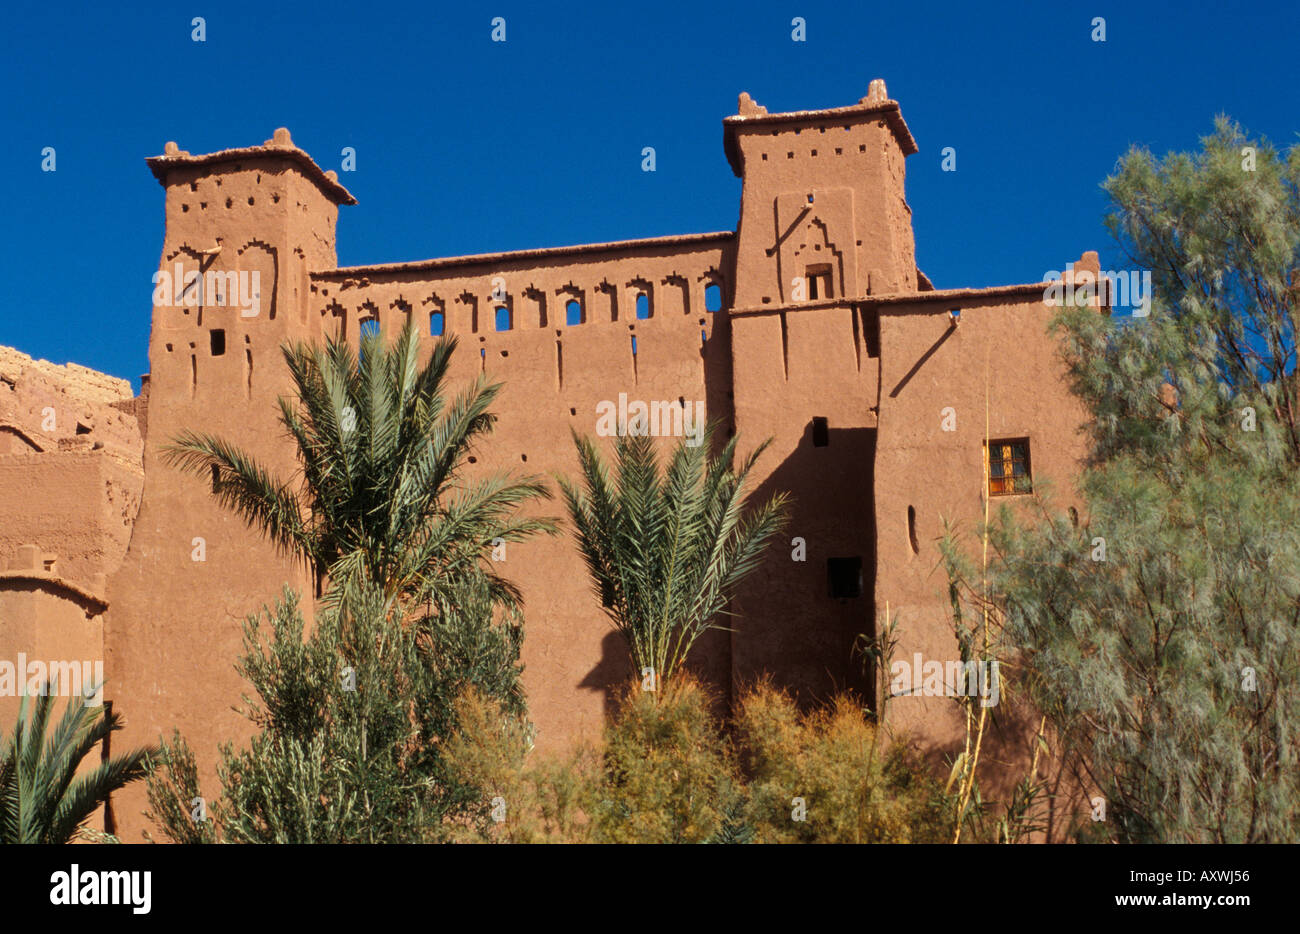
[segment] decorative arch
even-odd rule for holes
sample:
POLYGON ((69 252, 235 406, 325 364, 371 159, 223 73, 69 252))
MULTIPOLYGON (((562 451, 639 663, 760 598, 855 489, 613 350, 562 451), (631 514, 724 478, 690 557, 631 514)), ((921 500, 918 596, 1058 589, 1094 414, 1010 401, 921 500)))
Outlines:
POLYGON ((632 295, 633 305, 637 320, 643 320, 653 318, 655 313, 654 294, 654 283, 647 279, 638 277, 628 281, 628 288, 632 295))
POLYGON ((401 322, 403 327, 411 323, 413 316, 413 309, 411 304, 405 300, 399 295, 389 306, 390 311, 395 312, 401 316, 401 322))
POLYGON ((557 288, 556 294, 564 308, 564 322, 567 327, 586 323, 591 320, 588 306, 586 290, 581 288, 571 281, 557 288), (573 320, 575 303, 577 322, 573 320))
POLYGON ((240 272, 257 270, 259 274, 256 286, 250 281, 249 290, 257 295, 262 309, 267 311, 269 320, 274 320, 277 314, 279 261, 277 248, 263 241, 255 239, 249 241, 238 250, 240 272), (264 280, 269 272, 271 282, 269 308, 265 300, 266 292, 264 280))

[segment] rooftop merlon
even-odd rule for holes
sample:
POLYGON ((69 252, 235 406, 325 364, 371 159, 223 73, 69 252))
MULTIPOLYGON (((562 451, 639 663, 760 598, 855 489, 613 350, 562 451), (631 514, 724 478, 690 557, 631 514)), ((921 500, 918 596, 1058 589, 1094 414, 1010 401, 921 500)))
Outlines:
POLYGON ((742 93, 739 98, 737 114, 724 118, 724 146, 728 160, 736 176, 741 177, 742 171, 739 149, 736 143, 737 133, 755 126, 767 127, 788 124, 805 124, 820 120, 856 120, 877 115, 884 118, 893 132, 905 156, 915 154, 919 149, 902 115, 898 102, 888 98, 884 79, 875 79, 870 82, 868 94, 855 105, 818 110, 808 110, 780 113, 770 113, 747 93, 742 93))
POLYGON ((338 181, 337 172, 323 170, 308 154, 293 143, 288 128, 277 128, 272 137, 259 146, 236 148, 196 156, 180 149, 174 141, 167 141, 163 155, 146 158, 146 163, 162 185, 166 186, 168 173, 177 168, 214 165, 235 161, 264 157, 286 158, 297 164, 305 176, 316 184, 325 195, 337 204, 354 205, 358 200, 338 181))

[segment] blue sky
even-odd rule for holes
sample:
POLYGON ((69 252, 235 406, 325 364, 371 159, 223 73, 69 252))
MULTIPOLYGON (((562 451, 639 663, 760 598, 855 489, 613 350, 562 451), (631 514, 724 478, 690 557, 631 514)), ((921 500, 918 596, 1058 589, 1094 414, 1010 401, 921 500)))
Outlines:
POLYGON ((1032 281, 1092 248, 1116 257, 1102 223, 1106 203, 1098 185, 1131 143, 1163 151, 1194 148, 1220 111, 1282 147, 1295 142, 1300 106, 1294 43, 1300 28, 1300 5, 1177 3, 825 3, 797 0, 727 4, 314 3, 197 3, 9 9, 3 25, 0 169, 8 183, 0 229, 0 261, 9 305, 0 315, 0 343, 57 362, 73 361, 137 381, 146 368, 151 285, 161 249, 163 192, 142 161, 172 139, 193 153, 259 143, 281 124, 325 168, 339 169, 343 146, 356 148, 356 171, 340 176, 361 202, 340 212, 338 259, 346 265, 735 228, 740 191, 723 155, 721 122, 745 90, 772 112, 847 105, 865 95, 871 78, 884 77, 921 147, 906 163, 920 266, 940 288, 1032 281), (643 146, 656 147, 657 172, 640 171, 643 146), (941 172, 941 149, 957 151, 957 172, 941 172), (41 151, 56 148, 57 172, 41 172, 41 151), (506 19, 506 43, 490 41, 494 16, 506 19), (193 16, 206 19, 206 42, 191 41, 193 16), (1106 19, 1106 42, 1091 41, 1092 19, 1106 19), (791 41, 793 17, 806 21, 806 42, 791 41))

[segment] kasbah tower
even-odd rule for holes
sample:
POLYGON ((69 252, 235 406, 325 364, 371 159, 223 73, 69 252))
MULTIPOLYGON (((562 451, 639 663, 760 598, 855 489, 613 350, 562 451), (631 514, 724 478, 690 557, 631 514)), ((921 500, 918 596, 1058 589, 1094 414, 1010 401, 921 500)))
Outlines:
MULTIPOLYGON (((985 506, 984 442, 1016 444, 1035 485, 1051 480, 1061 506, 1074 503, 1086 414, 1068 390, 1042 282, 983 289, 936 289, 917 267, 903 171, 917 144, 881 80, 857 104, 832 109, 772 114, 742 93, 737 114, 723 119, 725 157, 743 184, 738 229, 731 231, 356 267, 339 267, 334 243, 338 209, 356 200, 281 130, 261 145, 193 156, 171 143, 147 164, 166 191, 161 271, 259 273, 255 316, 224 294, 155 304, 143 391, 134 399, 128 383, 69 364, 61 368, 0 347, 0 646, 6 659, 103 659, 104 700, 126 719, 114 747, 150 742, 178 728, 196 750, 205 794, 216 795, 217 744, 247 739, 251 727, 235 710, 248 686, 235 674, 243 619, 293 586, 310 616, 312 585, 305 571, 216 503, 209 485, 162 462, 160 448, 187 429, 222 436, 287 476, 296 469, 294 453, 278 422, 277 398, 292 391, 280 345, 379 328, 388 336, 414 320, 431 348, 440 333, 458 335, 452 378, 458 387, 482 372, 502 383, 495 431, 475 453, 468 471, 578 475, 570 429, 594 436, 598 404, 619 399, 704 404, 708 419, 739 435, 741 452, 773 438, 755 473, 757 497, 786 489, 795 499, 788 528, 733 600, 729 631, 710 633, 692 655, 692 666, 726 702, 764 673, 810 702, 849 687, 875 703, 881 679, 870 684, 853 643, 892 616, 899 621, 898 659, 958 659, 937 543, 946 518, 973 533, 985 506)), ((541 752, 597 737, 612 697, 633 674, 568 532, 508 546, 502 569, 525 595, 525 685, 541 752)), ((941 761, 964 735, 952 697, 901 697, 888 703, 889 725, 941 761)), ((125 841, 142 840, 144 791, 138 784, 115 797, 106 821, 125 841)), ((0 696, 0 717, 10 726, 18 700, 0 696)), ((554 499, 529 509, 557 517, 564 507, 554 499)), ((1087 253, 1073 270, 1097 272, 1096 254, 1087 253)))

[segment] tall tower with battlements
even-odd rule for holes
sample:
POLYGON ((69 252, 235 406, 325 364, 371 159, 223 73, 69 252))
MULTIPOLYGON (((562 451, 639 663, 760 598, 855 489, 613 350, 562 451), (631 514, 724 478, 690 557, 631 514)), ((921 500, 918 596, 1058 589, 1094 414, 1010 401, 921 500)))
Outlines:
POLYGON ((771 454, 762 463, 764 491, 786 490, 795 500, 788 540, 769 550, 765 572, 747 582, 737 603, 746 633, 734 643, 735 676, 742 679, 779 670, 781 683, 803 692, 823 695, 836 687, 865 688, 865 672, 853 649, 858 636, 873 630, 875 525, 873 478, 879 407, 880 340, 877 311, 863 302, 868 296, 916 291, 921 278, 915 264, 911 213, 903 194, 904 159, 917 149, 896 102, 887 99, 884 81, 872 81, 868 95, 850 107, 771 114, 743 93, 737 115, 724 119, 725 149, 734 172, 743 179, 736 263, 736 298, 730 313, 736 430, 749 439, 772 438, 771 454))
MULTIPOLYGON (((280 129, 262 145, 193 156, 171 143, 147 164, 165 189, 165 229, 158 273, 153 277, 143 494, 126 557, 109 583, 111 612, 106 617, 106 698, 128 715, 123 744, 148 743, 177 726, 201 755, 205 785, 214 783, 212 751, 218 740, 245 735, 248 724, 232 710, 245 687, 231 666, 240 653, 242 618, 276 597, 287 582, 310 595, 305 573, 215 500, 202 482, 161 462, 161 449, 187 430, 227 438, 286 476, 294 469, 293 450, 277 420, 276 399, 291 387, 279 346, 286 340, 314 337, 321 325, 308 316, 310 271, 336 265, 335 234, 338 206, 356 201, 280 129)), ((139 812, 144 791, 132 787, 116 803, 117 812, 139 812)))

